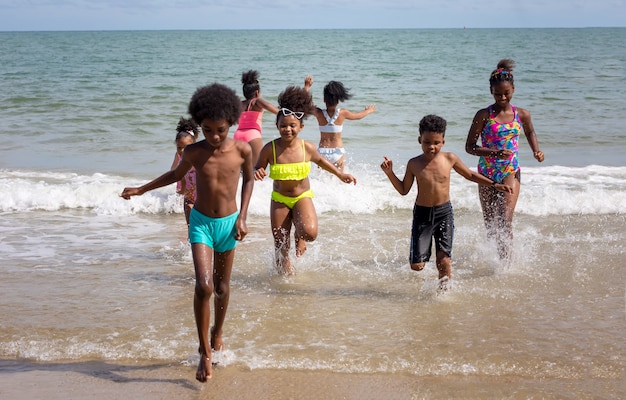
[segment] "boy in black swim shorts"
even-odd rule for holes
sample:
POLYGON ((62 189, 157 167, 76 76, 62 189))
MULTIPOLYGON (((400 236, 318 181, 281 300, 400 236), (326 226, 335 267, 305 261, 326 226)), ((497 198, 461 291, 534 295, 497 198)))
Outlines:
POLYGON ((394 174, 392 160, 386 157, 380 166, 394 187, 401 195, 405 195, 410 191, 414 180, 417 182, 418 190, 414 208, 410 256, 411 269, 418 271, 423 269, 431 254, 432 238, 435 237, 436 261, 440 283, 440 289, 444 290, 447 286, 447 282, 451 277, 451 258, 454 227, 453 211, 450 202, 450 173, 452 169, 465 178, 481 185, 494 186, 497 190, 512 193, 512 187, 497 183, 486 177, 470 170, 453 152, 440 152, 445 142, 446 121, 437 115, 427 115, 420 121, 418 141, 421 145, 423 153, 408 161, 404 177, 402 181, 394 174))

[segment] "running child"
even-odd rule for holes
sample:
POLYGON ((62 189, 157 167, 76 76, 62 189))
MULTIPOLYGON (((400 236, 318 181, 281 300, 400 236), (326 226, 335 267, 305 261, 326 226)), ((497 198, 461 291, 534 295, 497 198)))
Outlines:
POLYGON ((266 110, 277 115, 278 109, 262 97, 259 80, 259 72, 255 70, 251 70, 242 74, 241 82, 243 86, 242 88, 245 99, 242 103, 242 113, 239 119, 238 127, 234 134, 234 139, 244 141, 249 143, 252 149, 253 163, 256 163, 259 153, 263 145, 262 136, 262 125, 263 111, 266 110))
MULTIPOLYGON (((339 103, 352 98, 352 94, 349 91, 341 82, 335 81, 331 81, 323 88, 323 94, 326 109, 316 107, 315 111, 315 115, 318 122, 320 133, 320 140, 318 148, 318 152, 337 167, 340 171, 344 171, 345 161, 345 152, 342 139, 343 124, 345 120, 359 120, 376 111, 376 106, 373 104, 367 106, 361 111, 357 112, 353 112, 347 109, 339 107, 339 103)), ((313 84, 313 77, 309 75, 305 79, 305 89, 308 91, 313 84)))
POLYGON ((205 139, 189 145, 184 149, 181 160, 177 167, 140 187, 125 188, 120 196, 126 199, 181 180, 191 168, 196 168, 197 198, 190 215, 189 235, 195 272, 194 311, 199 340, 200 361, 196 373, 196 380, 205 382, 212 377, 211 350, 219 351, 224 349, 222 331, 230 296, 230 279, 237 241, 243 240, 248 231, 246 222, 249 203, 253 188, 252 153, 249 144, 228 137, 229 128, 237 122, 241 112, 240 100, 232 89, 216 83, 196 89, 190 101, 188 110, 194 121, 199 124, 205 139), (209 333, 210 315, 210 300, 213 293, 215 310, 214 324, 209 333), (242 179, 240 201, 240 210, 237 210, 237 194, 240 175, 242 179))
POLYGON ((509 193, 499 193, 488 187, 479 187, 479 196, 488 237, 495 239, 500 259, 510 260, 513 238, 512 221, 521 186, 521 174, 518 156, 520 132, 523 130, 534 157, 539 162, 544 161, 544 154, 540 149, 529 111, 511 104, 515 89, 513 71, 515 64, 512 59, 501 59, 489 77, 490 91, 494 99, 494 103, 478 111, 474 117, 466 139, 466 152, 479 157, 477 170, 480 174, 498 182, 504 183, 513 187, 514 191, 509 193), (476 144, 480 136, 482 145, 476 144))
POLYGON ((351 175, 343 173, 334 165, 319 154, 314 144, 297 137, 304 127, 303 120, 316 111, 308 91, 299 87, 289 86, 278 97, 279 109, 275 122, 281 137, 265 144, 261 151, 255 167, 254 180, 263 180, 268 174, 266 169, 269 165, 269 177, 274 180, 270 207, 271 225, 275 248, 276 265, 281 273, 290 274, 294 272, 289 257, 291 225, 295 228, 296 257, 302 256, 306 249, 306 242, 314 241, 318 233, 318 221, 315 208, 312 200, 314 196, 310 186, 309 175, 312 162, 336 176, 343 182, 356 184, 356 179, 351 175))
POLYGON ((406 195, 416 180, 418 191, 413 210, 413 219, 410 248, 410 266, 412 270, 421 271, 431 256, 432 238, 435 237, 436 265, 439 273, 440 291, 446 290, 448 282, 451 277, 451 259, 454 228, 453 209, 450 200, 450 171, 453 169, 464 178, 485 186, 493 186, 496 190, 511 193, 512 187, 494 181, 471 170, 452 152, 441 152, 445 140, 446 120, 436 115, 427 115, 420 120, 418 141, 421 145, 423 154, 410 159, 407 164, 405 174, 402 181, 394 174, 392 160, 386 157, 380 166, 400 195, 406 195))
MULTIPOLYGON (((198 126, 192 119, 188 119, 181 117, 176 129, 177 132, 175 140, 176 146, 176 153, 171 168, 173 171, 178 165, 182 157, 183 151, 186 146, 195 142, 198 135, 198 126)), ((184 178, 177 182, 176 192, 182 195, 183 199, 183 209, 187 225, 189 225, 189 216, 195 202, 196 196, 196 175, 195 170, 193 167, 185 174, 184 178)))

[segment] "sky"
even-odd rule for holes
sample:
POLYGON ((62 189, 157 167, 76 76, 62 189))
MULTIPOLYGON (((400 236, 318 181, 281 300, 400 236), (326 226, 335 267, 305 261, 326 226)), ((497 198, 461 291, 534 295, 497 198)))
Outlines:
POLYGON ((551 28, 570 27, 626 27, 626 0, 377 0, 131 0, 0 0, 0 31, 119 30, 187 30, 242 29, 324 29, 439 28, 526 28, 547 27, 551 28))

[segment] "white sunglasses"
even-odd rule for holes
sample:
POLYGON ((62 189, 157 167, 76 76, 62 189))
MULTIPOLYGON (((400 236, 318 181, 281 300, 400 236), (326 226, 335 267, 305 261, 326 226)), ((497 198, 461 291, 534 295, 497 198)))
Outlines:
POLYGON ((302 119, 304 117, 305 113, 303 112, 295 112, 290 110, 286 108, 281 108, 279 111, 281 112, 283 116, 288 116, 292 115, 298 119, 302 119))

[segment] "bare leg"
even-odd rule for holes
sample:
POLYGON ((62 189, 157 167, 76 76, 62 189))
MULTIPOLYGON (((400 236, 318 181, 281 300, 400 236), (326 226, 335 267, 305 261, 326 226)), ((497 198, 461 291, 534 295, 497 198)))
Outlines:
POLYGON ((345 165, 345 156, 343 156, 335 163, 334 164, 339 170, 339 171, 343 173, 345 165))
POLYGON ((494 187, 479 186, 479 195, 488 237, 495 239, 497 246, 499 258, 502 260, 510 260, 513 236, 512 225, 514 210, 518 199, 520 188, 519 176, 509 175, 502 182, 513 187, 514 193, 507 193, 497 192, 494 187))
POLYGON ((437 263, 438 275, 439 279, 446 277, 451 278, 451 259, 446 253, 442 251, 437 251, 437 263))
POLYGON ((196 282, 194 296, 194 311, 199 340, 199 344, 200 362, 196 374, 196 379, 201 382, 205 382, 212 378, 211 359, 210 344, 208 336, 208 332, 210 321, 210 299, 213 293, 213 280, 211 272, 211 267, 213 255, 213 249, 203 244, 195 243, 191 245, 194 264, 196 282))
POLYGON ((443 251, 439 250, 437 253, 437 265, 439 281, 438 293, 442 293, 447 291, 448 289, 449 282, 451 278, 451 258, 448 254, 443 251))
POLYGON ((230 290, 230 280, 235 252, 235 248, 226 252, 215 252, 215 260, 213 273, 214 293, 214 315, 214 324, 210 332, 210 342, 212 350, 220 351, 224 349, 222 337, 223 326, 229 302, 230 290))
POLYGON ((513 243, 513 228, 512 228, 514 212, 519 195, 520 186, 519 176, 510 175, 505 178, 503 183, 510 185, 513 189, 513 193, 503 193, 503 199, 499 213, 499 219, 500 223, 499 230, 499 254, 501 255, 501 259, 509 260, 511 256, 511 251, 513 243))
POLYGON ((497 216, 496 212, 498 208, 499 199, 498 192, 493 188, 480 185, 479 188, 479 197, 483 214, 484 222, 488 237, 490 238, 495 239, 497 231, 497 216))
POLYGON ((295 229, 296 255, 298 257, 302 256, 306 249, 306 242, 312 242, 317 238, 318 230, 318 220, 313 202, 311 198, 304 198, 297 202, 293 209, 293 222, 295 229))
POLYGON ((251 147, 252 151, 252 155, 253 165, 255 165, 258 159, 258 157, 263 146, 263 143, 262 138, 256 138, 258 139, 253 139, 249 142, 248 142, 251 147))
POLYGON ((292 274, 293 272, 289 257, 291 225, 292 225, 292 210, 285 205, 284 204, 272 201, 271 203, 270 212, 272 232, 274 238, 275 254, 275 261, 278 268, 281 273, 292 274))

